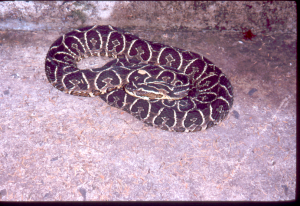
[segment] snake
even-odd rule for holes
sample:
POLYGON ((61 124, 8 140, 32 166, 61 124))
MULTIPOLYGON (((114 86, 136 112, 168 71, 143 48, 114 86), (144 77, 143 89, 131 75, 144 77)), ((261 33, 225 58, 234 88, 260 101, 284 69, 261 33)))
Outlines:
POLYGON ((76 29, 59 37, 49 48, 45 61, 45 71, 48 81, 57 89, 68 94, 77 96, 90 97, 98 96, 111 106, 125 111, 150 126, 172 132, 191 132, 202 131, 217 125, 226 118, 233 104, 233 88, 228 78, 218 67, 205 57, 197 53, 155 42, 142 39, 131 33, 110 25, 95 25, 76 29), (82 59, 90 57, 103 58, 112 58, 109 62, 99 68, 79 69, 78 64, 82 59))

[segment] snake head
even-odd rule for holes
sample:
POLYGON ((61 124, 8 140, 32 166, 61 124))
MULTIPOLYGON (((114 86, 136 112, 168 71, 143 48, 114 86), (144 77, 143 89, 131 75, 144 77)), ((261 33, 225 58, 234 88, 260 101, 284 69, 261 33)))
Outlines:
POLYGON ((169 67, 155 66, 147 66, 147 68, 143 68, 138 70, 131 74, 129 83, 125 87, 125 91, 129 94, 133 96, 148 100, 151 99, 163 99, 176 100, 181 99, 188 95, 189 90, 190 86, 187 75, 186 75, 179 71, 175 69, 169 67))

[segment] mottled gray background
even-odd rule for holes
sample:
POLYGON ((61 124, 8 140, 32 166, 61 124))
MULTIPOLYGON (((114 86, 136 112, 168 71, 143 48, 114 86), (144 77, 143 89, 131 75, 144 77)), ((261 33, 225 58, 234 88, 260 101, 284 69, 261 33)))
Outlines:
MULTIPOLYGON (((296 3, 291 1, 247 2, 89 2, 0 2, 0 201, 45 201, 60 200, 64 201, 133 200, 164 200, 213 201, 223 200, 274 201, 295 200, 296 162, 296 46, 297 24, 296 3), (109 24, 131 32, 147 40, 156 41, 202 54, 220 67, 229 78, 234 88, 234 105, 228 117, 220 125, 203 132, 189 133, 174 133, 148 127, 127 113, 109 106, 99 98, 87 98, 68 95, 57 90, 48 83, 44 70, 45 57, 50 46, 59 36, 76 28, 96 24, 102 25, 109 24), (250 40, 245 40, 242 32, 250 29, 256 36, 250 40)), ((91 58, 82 63, 82 67, 101 66, 104 62, 96 58, 91 58)))

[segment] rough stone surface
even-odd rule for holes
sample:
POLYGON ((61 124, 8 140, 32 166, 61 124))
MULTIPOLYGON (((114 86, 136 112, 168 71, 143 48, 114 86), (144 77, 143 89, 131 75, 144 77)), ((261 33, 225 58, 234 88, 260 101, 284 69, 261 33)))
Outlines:
MULTIPOLYGON (((46 201, 61 200, 65 201, 134 200, 163 200, 214 201, 222 200, 275 201, 294 200, 296 183, 296 38, 296 3, 287 1, 275 2, 93 2, 27 2, 0 2, 0 200, 5 201, 46 201), (45 57, 50 46, 59 36, 75 28, 95 24, 109 24, 125 29, 147 40, 155 41, 201 53, 223 70, 233 85, 235 98, 233 107, 228 117, 223 123, 204 132, 188 133, 175 133, 159 130, 145 125, 127 113, 109 106, 99 98, 87 98, 68 95, 53 88, 47 81, 44 70, 45 57), (250 28, 255 36, 250 40, 246 40, 243 33, 250 28)), ((102 63, 94 60, 85 66, 102 63)))
POLYGON ((261 1, 253 2, 234 1, 204 2, 199 1, 183 2, 178 1, 144 2, 73 2, 39 2, 2 2, 0 5, 0 20, 2 21, 0 29, 5 30, 42 30, 74 28, 85 25, 104 24, 109 24, 126 28, 138 28, 156 30, 177 30, 181 31, 185 30, 194 31, 204 30, 233 31, 240 31, 243 29, 251 29, 257 33, 296 33, 296 2, 282 1, 265 2, 261 1))

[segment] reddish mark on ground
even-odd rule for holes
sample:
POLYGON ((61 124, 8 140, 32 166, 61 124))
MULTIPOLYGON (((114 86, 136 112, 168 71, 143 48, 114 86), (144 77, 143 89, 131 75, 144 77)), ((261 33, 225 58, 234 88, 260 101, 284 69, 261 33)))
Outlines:
POLYGON ((242 37, 246 40, 249 40, 247 39, 252 40, 252 37, 253 39, 256 35, 253 34, 251 30, 247 30, 249 31, 243 32, 244 37, 242 37))

